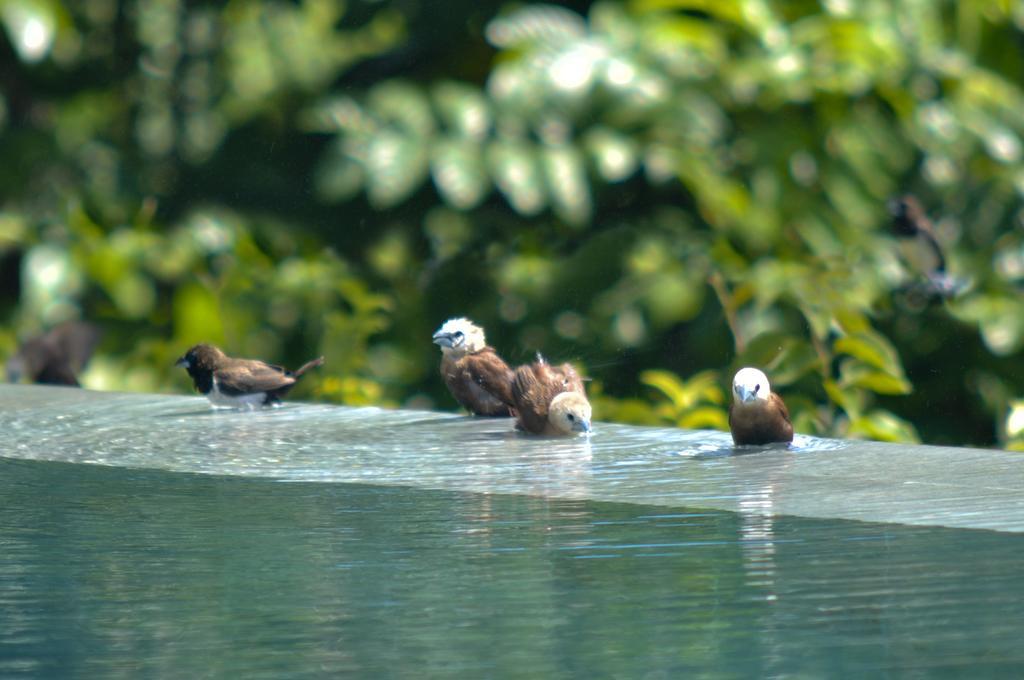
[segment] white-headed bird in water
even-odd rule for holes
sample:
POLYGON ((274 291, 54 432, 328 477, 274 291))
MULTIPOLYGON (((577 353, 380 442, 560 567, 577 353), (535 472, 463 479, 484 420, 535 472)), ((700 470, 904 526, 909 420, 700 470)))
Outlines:
POLYGON ((768 379, 763 372, 755 368, 746 367, 737 372, 733 381, 733 399, 729 412, 729 422, 734 445, 758 445, 776 442, 791 442, 794 434, 788 411, 782 399, 770 390, 768 379))
POLYGON ((517 419, 517 428, 535 434, 562 436, 591 431, 592 408, 585 394, 583 382, 573 367, 567 363, 557 366, 551 366, 538 355, 538 361, 517 368, 512 383, 512 403, 517 419))

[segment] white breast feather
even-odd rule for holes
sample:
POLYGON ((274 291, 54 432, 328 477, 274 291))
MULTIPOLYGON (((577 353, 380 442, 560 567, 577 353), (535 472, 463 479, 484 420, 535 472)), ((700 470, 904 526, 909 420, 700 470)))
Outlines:
POLYGON ((227 395, 221 392, 216 378, 214 377, 212 390, 206 395, 211 404, 215 407, 220 408, 255 408, 263 404, 266 397, 266 392, 260 392, 236 396, 227 395))

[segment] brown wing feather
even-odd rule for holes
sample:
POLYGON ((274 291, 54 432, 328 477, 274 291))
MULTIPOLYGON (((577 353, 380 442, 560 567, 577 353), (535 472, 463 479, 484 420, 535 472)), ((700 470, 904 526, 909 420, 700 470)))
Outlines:
POLYGON ((577 391, 583 393, 583 383, 575 371, 568 363, 558 367, 553 367, 543 362, 536 362, 532 364, 519 367, 516 371, 512 387, 514 404, 521 428, 534 433, 543 433, 548 425, 548 416, 550 403, 558 394, 568 391, 577 391))
POLYGON ((792 426, 790 416, 787 408, 784 402, 780 396, 773 392, 769 397, 770 402, 778 411, 785 423, 789 425, 790 435, 790 441, 792 438, 792 426))
POLYGON ((523 430, 535 433, 543 432, 547 424, 548 406, 551 400, 546 397, 545 385, 542 383, 545 366, 541 364, 532 364, 518 367, 515 372, 512 387, 513 401, 519 424, 523 430))
POLYGON ((270 392, 292 386, 297 380, 288 375, 282 367, 272 365, 256 360, 236 360, 228 365, 217 369, 214 374, 220 390, 225 394, 233 396, 263 392, 270 392))
POLYGON ((512 370, 493 348, 487 347, 485 349, 465 357, 465 367, 473 381, 506 405, 512 405, 512 397, 511 384, 513 376, 512 370))
POLYGON ((564 386, 561 391, 573 391, 586 395, 584 383, 582 379, 572 365, 568 363, 564 363, 556 367, 551 367, 552 372, 561 375, 564 386))
POLYGON ((473 414, 485 416, 510 416, 512 371, 493 349, 488 347, 481 351, 455 360, 445 356, 441 363, 441 373, 449 390, 459 403, 473 414))

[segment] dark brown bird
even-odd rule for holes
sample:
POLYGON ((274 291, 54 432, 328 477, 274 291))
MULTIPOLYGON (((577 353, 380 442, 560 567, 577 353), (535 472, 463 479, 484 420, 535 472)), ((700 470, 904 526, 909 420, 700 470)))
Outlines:
POLYGON ((101 338, 102 332, 94 325, 84 321, 69 321, 57 325, 46 333, 29 339, 9 361, 6 366, 9 382, 19 382, 24 376, 31 382, 42 384, 78 386, 77 374, 82 370, 92 355, 101 338))
POLYGON ((917 198, 912 195, 904 195, 889 200, 887 205, 891 218, 891 231, 903 241, 900 251, 908 267, 926 280, 919 285, 914 287, 918 293, 923 293, 927 296, 950 297, 961 291, 966 286, 965 282, 956 279, 947 272, 947 262, 944 249, 939 241, 934 227, 917 198))
POLYGON ((938 240, 933 226, 917 198, 912 195, 905 195, 889 200, 888 207, 892 220, 891 224, 893 233, 902 238, 919 240, 925 252, 915 256, 915 266, 925 271, 946 272, 946 264, 944 252, 938 240))
POLYGON ((517 418, 517 428, 534 434, 553 435, 568 435, 580 432, 590 432, 592 411, 585 394, 583 382, 573 367, 567 363, 557 366, 551 366, 538 355, 538 361, 516 368, 512 385, 512 402, 517 418))
POLYGON ((305 372, 324 363, 323 357, 312 360, 293 371, 258 360, 233 358, 226 355, 217 347, 207 344, 198 344, 189 349, 183 356, 176 361, 175 366, 184 367, 192 378, 197 391, 206 396, 215 407, 252 407, 277 403, 286 395, 305 372))
POLYGON ((729 412, 729 422, 733 440, 735 445, 758 445, 776 442, 791 442, 794 434, 788 411, 783 401, 778 395, 771 392, 767 377, 758 369, 746 367, 736 373, 733 383, 733 400, 729 412))
POLYGON ((440 368, 441 374, 450 392, 461 405, 474 415, 507 417, 512 415, 509 406, 512 400, 511 394, 512 370, 492 347, 487 346, 483 330, 464 317, 447 320, 433 336, 433 342, 441 347, 442 359, 440 368))

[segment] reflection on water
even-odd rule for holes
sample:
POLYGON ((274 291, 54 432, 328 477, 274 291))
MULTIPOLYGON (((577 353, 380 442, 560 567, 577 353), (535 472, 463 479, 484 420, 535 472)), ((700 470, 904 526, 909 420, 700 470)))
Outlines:
POLYGON ((772 516, 770 480, 743 513, 517 495, 486 494, 341 483, 284 483, 263 479, 0 459, 0 677, 278 677, 356 673, 368 676, 663 677, 758 677, 777 674, 810 677, 905 675, 917 669, 936 676, 1010 672, 1024 662, 1018 627, 1024 611, 1024 581, 1018 565, 1022 538, 1017 534, 772 516))

